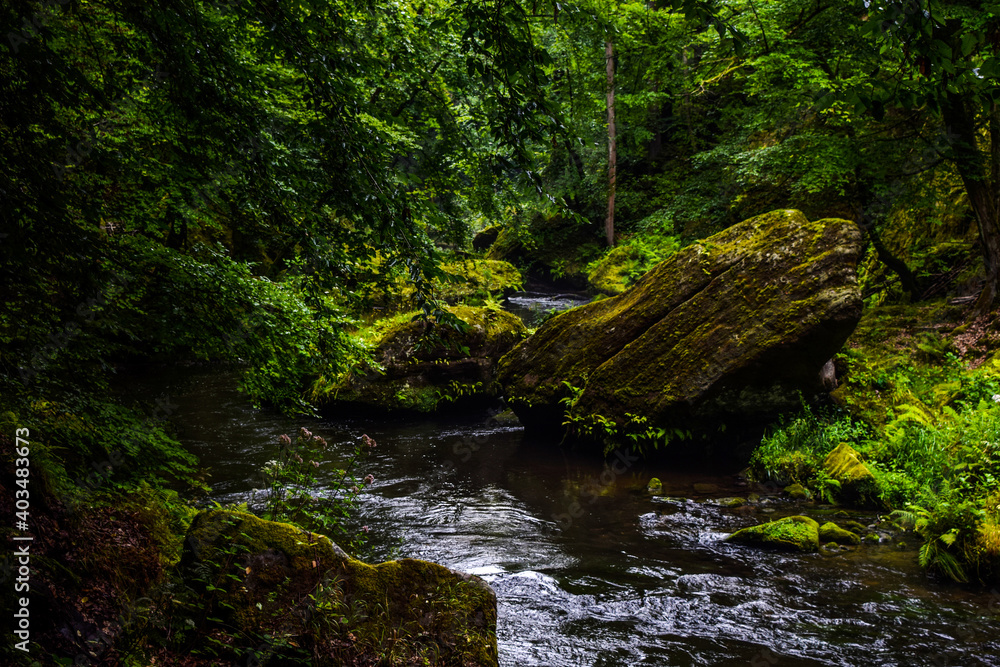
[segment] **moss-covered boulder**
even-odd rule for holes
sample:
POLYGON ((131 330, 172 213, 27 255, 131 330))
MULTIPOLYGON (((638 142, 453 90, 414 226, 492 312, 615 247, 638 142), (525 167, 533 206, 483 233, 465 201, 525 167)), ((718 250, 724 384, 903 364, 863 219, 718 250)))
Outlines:
POLYGON ((243 638, 281 637, 284 648, 276 646, 265 652, 281 665, 289 646, 305 651, 317 665, 366 664, 390 647, 382 645, 389 640, 404 664, 466 665, 497 665, 496 620, 496 596, 483 580, 432 563, 411 559, 369 565, 349 557, 325 536, 304 532, 292 525, 267 521, 247 513, 215 510, 199 513, 189 531, 182 563, 192 589, 202 590, 208 618, 218 618, 223 629, 236 628, 235 644, 243 638))
POLYGON ((782 550, 805 552, 816 552, 819 547, 819 525, 814 519, 804 516, 792 516, 739 530, 727 537, 725 541, 782 550))
POLYGON ((517 317, 496 307, 451 306, 446 309, 459 320, 462 331, 451 325, 431 324, 412 319, 417 313, 402 314, 376 324, 357 334, 372 350, 373 364, 359 366, 336 378, 318 380, 313 390, 314 401, 329 412, 361 409, 380 411, 404 411, 428 413, 492 399, 499 395, 494 376, 496 361, 527 336, 527 330, 517 317))
POLYGON ((774 412, 799 406, 801 396, 824 392, 819 372, 854 329, 862 310, 855 269, 861 248, 859 229, 850 221, 831 219, 810 222, 799 211, 783 210, 758 216, 681 250, 649 272, 625 293, 557 314, 500 362, 499 378, 509 402, 527 428, 558 430, 566 419, 565 403, 571 404, 571 415, 594 417, 625 431, 636 420, 640 431, 660 427, 708 428, 714 433, 721 423, 768 419, 774 412))
POLYGON ((849 503, 861 506, 873 506, 878 504, 878 484, 873 474, 861 460, 860 454, 847 443, 842 443, 825 457, 823 464, 823 470, 831 478, 837 481, 840 487, 837 493, 839 499, 849 503))
POLYGON ((845 529, 832 522, 827 522, 820 526, 819 531, 819 538, 821 542, 826 543, 832 542, 842 545, 859 545, 861 541, 860 537, 855 533, 845 529))

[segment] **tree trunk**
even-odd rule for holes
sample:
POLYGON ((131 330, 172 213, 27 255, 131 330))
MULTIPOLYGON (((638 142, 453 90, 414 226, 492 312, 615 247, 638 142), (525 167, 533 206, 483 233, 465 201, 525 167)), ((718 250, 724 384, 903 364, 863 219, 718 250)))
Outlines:
POLYGON ((976 138, 977 128, 975 111, 965 99, 955 94, 948 94, 944 110, 944 120, 949 132, 956 140, 952 153, 955 164, 961 178, 976 218, 985 272, 985 284, 975 306, 975 313, 979 316, 990 311, 996 306, 1000 292, 1000 222, 997 217, 1000 210, 1000 150, 1000 119, 995 102, 987 111, 989 119, 990 148, 988 156, 978 149, 976 138))
POLYGON ((879 234, 875 228, 874 223, 866 226, 860 225, 868 235, 879 259, 885 265, 899 277, 903 290, 909 294, 911 303, 918 301, 922 292, 922 288, 917 278, 904 262, 896 256, 884 245, 879 234))
POLYGON ((617 158, 616 139, 614 87, 614 47, 613 42, 609 40, 606 44, 607 99, 609 150, 609 185, 608 208, 605 226, 606 239, 609 246, 614 246, 614 223, 616 180, 616 162, 617 158))

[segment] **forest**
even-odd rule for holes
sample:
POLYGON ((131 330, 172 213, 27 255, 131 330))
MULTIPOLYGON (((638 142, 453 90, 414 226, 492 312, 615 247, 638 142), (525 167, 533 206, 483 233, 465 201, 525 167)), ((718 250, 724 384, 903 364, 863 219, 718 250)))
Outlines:
MULTIPOLYGON (((4 665, 589 664, 683 664, 693 653, 614 653, 610 645, 565 660, 517 652, 504 585, 427 563, 435 553, 371 546, 365 511, 383 487, 379 465, 412 465, 384 424, 403 419, 445 432, 468 414, 486 415, 493 431, 443 455, 450 475, 521 433, 514 448, 558 452, 600 480, 591 494, 579 480, 558 480, 567 500, 538 500, 539 540, 585 534, 591 511, 662 513, 673 495, 708 503, 728 554, 803 552, 883 564, 881 548, 935 596, 967 595, 973 618, 941 652, 963 645, 985 665, 1000 651, 1000 185, 1000 2, 986 0, 172 0, 9 0, 0 7, 0 503, 4 511, 3 611, 14 623, 2 646, 4 665), (248 410, 289 427, 271 433, 259 463, 263 500, 212 491, 227 481, 192 448, 172 402, 135 390, 135 383, 181 368, 228 378, 248 410), (510 313, 510 302, 525 294, 572 295, 577 308, 524 320, 510 313), (667 492, 678 470, 725 475, 738 486, 667 492), (353 433, 335 442, 330 419, 353 433)), ((768 656, 847 664, 861 657, 756 640, 742 653, 689 664, 776 664, 768 656)))

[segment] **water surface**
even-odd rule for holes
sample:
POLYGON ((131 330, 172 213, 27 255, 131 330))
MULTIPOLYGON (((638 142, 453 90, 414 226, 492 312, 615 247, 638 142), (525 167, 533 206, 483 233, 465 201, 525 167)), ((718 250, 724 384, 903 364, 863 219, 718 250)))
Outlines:
POLYGON ((755 508, 726 509, 710 503, 715 498, 748 493, 730 471, 679 471, 622 457, 605 461, 526 437, 517 425, 498 423, 489 412, 430 419, 344 418, 295 420, 250 408, 235 388, 234 374, 206 368, 158 372, 146 390, 169 395, 179 435, 210 470, 215 500, 252 502, 260 467, 275 455, 277 436, 305 425, 332 443, 330 468, 342 463, 360 434, 367 433, 379 443, 361 472, 377 479, 360 504, 359 523, 370 526, 370 561, 408 555, 484 576, 496 590, 499 602, 498 638, 502 665, 754 665, 1000 665, 1000 593, 977 592, 929 580, 916 565, 916 544, 867 546, 833 555, 785 555, 725 544, 720 539, 739 527, 801 510, 776 500, 755 508), (643 488, 652 475, 664 480, 665 496, 652 498, 643 488))

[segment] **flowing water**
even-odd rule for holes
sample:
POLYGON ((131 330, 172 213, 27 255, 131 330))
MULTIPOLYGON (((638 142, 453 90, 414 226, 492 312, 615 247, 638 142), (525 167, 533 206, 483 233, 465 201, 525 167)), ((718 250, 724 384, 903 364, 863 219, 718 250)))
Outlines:
MULTIPOLYGON (((409 555, 483 576, 498 593, 498 634, 501 665, 524 667, 530 665, 749 665, 753 667, 824 665, 1000 665, 1000 591, 972 591, 928 579, 916 565, 916 544, 880 544, 830 554, 792 555, 764 552, 720 541, 737 528, 800 510, 773 497, 754 507, 726 508, 713 501, 721 497, 748 494, 731 471, 680 471, 618 455, 607 462, 527 437, 517 424, 495 419, 489 412, 437 418, 403 419, 348 417, 330 420, 291 420, 270 412, 252 410, 235 388, 235 375, 209 368, 163 370, 146 389, 169 397, 179 435, 210 470, 215 500, 252 502, 260 468, 277 452, 277 436, 306 426, 333 444, 332 466, 342 462, 363 432, 379 443, 360 472, 376 478, 361 502, 359 521, 370 528, 369 561, 409 555), (664 496, 652 497, 644 488, 653 475, 664 481, 664 496)), ((877 517, 854 515, 867 524, 877 517)))

